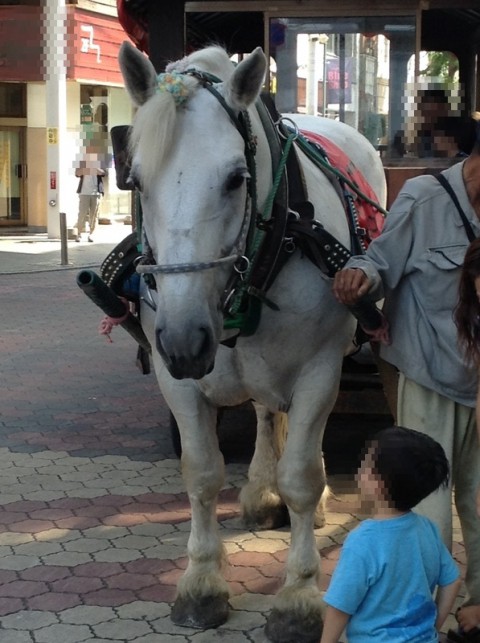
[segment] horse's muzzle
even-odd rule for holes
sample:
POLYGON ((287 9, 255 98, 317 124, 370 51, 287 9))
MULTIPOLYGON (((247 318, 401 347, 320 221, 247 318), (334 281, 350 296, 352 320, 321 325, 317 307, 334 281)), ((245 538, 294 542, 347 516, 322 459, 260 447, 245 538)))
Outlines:
POLYGON ((180 341, 178 337, 173 337, 165 330, 160 329, 156 331, 156 347, 170 374, 176 379, 200 379, 213 370, 216 349, 212 334, 208 329, 202 328, 192 329, 188 335, 188 339, 180 341))

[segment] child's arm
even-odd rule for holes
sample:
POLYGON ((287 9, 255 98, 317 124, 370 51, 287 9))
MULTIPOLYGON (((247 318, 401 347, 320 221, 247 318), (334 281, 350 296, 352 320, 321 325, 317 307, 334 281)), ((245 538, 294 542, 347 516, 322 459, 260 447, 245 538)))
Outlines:
POLYGON ((350 617, 350 615, 331 606, 327 606, 326 614, 320 643, 338 643, 339 638, 345 627, 350 617))
POLYGON ((445 586, 438 586, 435 602, 437 607, 437 617, 435 625, 436 629, 439 631, 451 610, 461 584, 461 580, 457 578, 457 580, 445 586))

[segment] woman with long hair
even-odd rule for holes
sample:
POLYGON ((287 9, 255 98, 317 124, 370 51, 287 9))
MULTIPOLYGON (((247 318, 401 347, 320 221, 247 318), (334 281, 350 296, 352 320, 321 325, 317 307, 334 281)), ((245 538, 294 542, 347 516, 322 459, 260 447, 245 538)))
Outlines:
MULTIPOLYGON (((480 238, 476 238, 469 246, 466 253, 460 279, 458 303, 454 312, 454 317, 458 332, 459 344, 465 355, 467 361, 480 370, 480 238)), ((460 627, 468 636, 468 640, 480 640, 480 605, 468 605, 459 609, 456 614, 460 627), (477 636, 473 637, 475 631, 477 636)), ((477 393, 476 417, 477 431, 480 439, 480 383, 477 393)), ((480 518, 480 487, 476 496, 477 513, 480 518)))
POLYGON ((465 255, 460 281, 458 303, 455 310, 455 321, 458 331, 458 338, 467 360, 480 368, 480 238, 476 238, 470 245, 465 255))

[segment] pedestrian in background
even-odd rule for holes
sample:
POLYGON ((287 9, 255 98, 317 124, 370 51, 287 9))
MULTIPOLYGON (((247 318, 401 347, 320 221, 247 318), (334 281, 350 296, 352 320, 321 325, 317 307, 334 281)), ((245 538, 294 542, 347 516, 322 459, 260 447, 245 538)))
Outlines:
POLYGON ((98 159, 93 154, 88 154, 85 159, 75 171, 75 176, 80 178, 78 185, 77 192, 79 196, 79 206, 75 241, 80 243, 82 233, 84 233, 87 221, 89 225, 88 241, 93 242, 93 234, 96 227, 101 196, 104 196, 103 176, 105 176, 105 172, 100 166, 98 159))

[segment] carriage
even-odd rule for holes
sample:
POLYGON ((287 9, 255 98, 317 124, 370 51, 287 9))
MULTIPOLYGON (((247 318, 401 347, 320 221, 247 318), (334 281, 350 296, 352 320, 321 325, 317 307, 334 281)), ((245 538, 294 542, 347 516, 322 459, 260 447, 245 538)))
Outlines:
POLYGON ((321 599, 318 584, 320 568, 313 530, 326 480, 321 454, 323 432, 338 393, 344 355, 351 349, 358 319, 367 334, 383 327, 378 309, 349 310, 336 302, 331 291, 331 278, 355 250, 351 237, 360 232, 358 204, 369 203, 381 215, 386 199, 385 175, 378 148, 354 128, 338 120, 297 115, 273 116, 258 100, 269 67, 264 52, 258 46, 235 67, 221 47, 204 47, 172 63, 159 76, 149 59, 127 43, 119 55, 125 83, 137 111, 131 135, 129 179, 142 196, 142 254, 135 271, 147 277, 140 281, 140 319, 162 394, 178 423, 182 444, 182 468, 192 511, 192 527, 188 543, 188 566, 180 582, 171 617, 176 624, 205 629, 218 626, 228 618, 228 588, 222 573, 224 550, 216 528, 216 498, 223 482, 223 463, 216 434, 217 409, 253 400, 257 419, 256 443, 247 483, 240 496, 244 519, 252 528, 275 527, 287 506, 291 527, 291 542, 284 581, 267 621, 266 634, 273 643, 316 642, 322 632, 321 599), (326 152, 327 140, 348 155, 354 176, 339 171, 326 152), (273 437, 288 421, 288 433, 280 452, 273 437), (358 175, 365 177, 375 198, 358 188, 358 175), (352 202, 353 226, 344 214, 352 202), (326 167, 319 173, 316 157, 322 157, 326 167), (318 141, 306 141, 305 129, 318 141), (291 181, 297 172, 300 182, 291 181))

